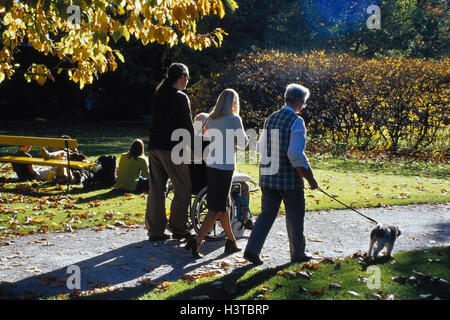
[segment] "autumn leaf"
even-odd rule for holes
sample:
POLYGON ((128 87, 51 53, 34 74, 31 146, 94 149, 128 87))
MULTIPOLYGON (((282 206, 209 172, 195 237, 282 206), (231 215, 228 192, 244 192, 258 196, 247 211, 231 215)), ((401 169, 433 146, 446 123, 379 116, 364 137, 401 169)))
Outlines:
POLYGON ((329 286, 330 289, 338 289, 338 290, 342 289, 342 285, 338 283, 330 283, 329 286))
POLYGON ((160 291, 167 291, 170 287, 170 282, 166 281, 156 286, 156 289, 160 291))
POLYGON ((353 296, 359 297, 360 296, 359 293, 358 293, 354 291, 346 291, 347 293, 353 296))
POLYGON ((32 223, 36 223, 38 224, 49 220, 49 218, 41 217, 34 217, 36 218, 27 219, 27 222, 32 223))
POLYGON ((302 268, 312 270, 316 270, 320 268, 320 266, 318 264, 314 263, 306 263, 302 265, 302 268))
POLYGON ((264 285, 261 285, 257 287, 257 290, 260 291, 271 291, 273 290, 269 287, 264 285))
MULTIPOLYGON (((122 62, 126 61, 121 52, 110 47, 110 39, 117 41, 122 38, 128 41, 133 37, 145 44, 156 42, 172 47, 180 42, 195 50, 200 50, 213 45, 220 46, 226 33, 222 28, 216 28, 199 33, 197 29, 197 22, 207 16, 216 15, 222 18, 226 12, 223 0, 203 0, 199 2, 175 1, 168 4, 162 1, 126 2, 112 4, 105 0, 96 0, 87 6, 83 0, 74 4, 85 4, 82 8, 83 18, 75 25, 67 19, 66 8, 60 8, 69 4, 60 1, 54 5, 44 1, 11 1, 7 7, 0 1, 0 18, 3 26, 2 33, 3 46, 0 50, 0 82, 10 79, 17 70, 17 65, 14 61, 18 46, 24 44, 45 56, 51 56, 62 61, 67 61, 72 67, 57 69, 58 74, 65 71, 70 79, 82 88, 87 84, 91 84, 99 74, 118 69, 115 56, 122 62)), ((24 75, 26 82, 36 81, 39 85, 44 85, 48 79, 55 80, 49 67, 44 64, 31 63, 25 70, 24 75)), ((226 0, 227 5, 232 11, 238 6, 234 0, 226 0)))
POLYGON ((315 296, 324 294, 324 289, 317 289, 315 290, 310 290, 309 292, 310 294, 315 296))
POLYGON ((81 291, 77 290, 72 290, 74 291, 70 292, 70 296, 73 297, 77 297, 81 295, 81 291))
POLYGON ((182 280, 184 280, 190 282, 197 282, 198 280, 197 276, 194 275, 184 274, 179 278, 182 280))
POLYGON ((309 241, 318 242, 323 242, 323 240, 316 238, 308 238, 309 241))
POLYGON ((87 208, 99 207, 101 204, 100 200, 93 200, 89 202, 88 201, 87 208))

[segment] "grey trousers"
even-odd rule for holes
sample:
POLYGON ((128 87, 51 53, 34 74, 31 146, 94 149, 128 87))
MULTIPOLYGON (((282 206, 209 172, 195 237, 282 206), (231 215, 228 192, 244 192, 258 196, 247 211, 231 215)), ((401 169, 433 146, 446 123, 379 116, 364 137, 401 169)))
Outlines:
POLYGON ((146 210, 145 223, 149 236, 161 236, 165 231, 167 224, 173 233, 183 235, 189 232, 187 227, 188 217, 188 209, 191 196, 191 185, 189 165, 185 164, 176 165, 171 160, 171 152, 166 150, 151 150, 149 158, 150 180, 149 193, 146 210), (169 177, 174 188, 174 197, 171 205, 169 222, 167 219, 165 204, 165 197, 166 185, 169 177))
POLYGON ((253 254, 259 256, 265 241, 278 214, 282 200, 286 211, 286 225, 289 241, 291 261, 305 256, 305 246, 306 244, 304 234, 305 201, 303 187, 293 191, 285 191, 262 188, 262 196, 261 200, 262 206, 262 212, 257 218, 248 241, 245 251, 253 254))

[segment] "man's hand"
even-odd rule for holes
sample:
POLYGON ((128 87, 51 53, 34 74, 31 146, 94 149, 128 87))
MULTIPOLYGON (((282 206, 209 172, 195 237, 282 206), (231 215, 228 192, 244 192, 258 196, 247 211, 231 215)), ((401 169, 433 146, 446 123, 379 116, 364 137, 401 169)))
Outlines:
POLYGON ((309 179, 308 181, 310 188, 310 189, 314 190, 318 188, 319 187, 317 182, 313 177, 310 181, 309 179))
POLYGON ((318 184, 313 175, 311 168, 305 169, 307 168, 301 167, 296 167, 296 170, 299 175, 307 180, 311 189, 313 190, 318 188, 319 187, 318 184))

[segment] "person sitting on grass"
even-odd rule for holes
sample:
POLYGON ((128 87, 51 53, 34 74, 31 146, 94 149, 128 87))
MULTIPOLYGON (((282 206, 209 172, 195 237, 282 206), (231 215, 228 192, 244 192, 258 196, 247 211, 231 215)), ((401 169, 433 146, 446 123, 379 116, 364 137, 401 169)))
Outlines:
MULTIPOLYGON (((30 181, 34 180, 39 181, 51 182, 54 180, 57 173, 57 167, 35 168, 32 164, 16 163, 13 162, 12 165, 13 169, 17 175, 20 182, 26 181, 30 181)), ((25 157, 32 158, 32 155, 30 154, 31 146, 21 145, 17 152, 12 155, 20 157, 25 157)))
MULTIPOLYGON (((19 181, 24 181, 41 180, 38 171, 35 170, 32 164, 14 163, 12 163, 13 170, 14 170, 18 177, 19 181)), ((25 157, 32 158, 31 154, 29 153, 31 149, 31 146, 27 146, 24 145, 20 146, 17 152, 12 155, 14 156, 21 157, 25 157)))
POLYGON ((128 152, 122 154, 119 163, 117 180, 112 188, 126 192, 142 193, 140 192, 148 192, 149 188, 149 171, 148 162, 144 155, 144 145, 142 139, 135 139, 132 143, 128 152))

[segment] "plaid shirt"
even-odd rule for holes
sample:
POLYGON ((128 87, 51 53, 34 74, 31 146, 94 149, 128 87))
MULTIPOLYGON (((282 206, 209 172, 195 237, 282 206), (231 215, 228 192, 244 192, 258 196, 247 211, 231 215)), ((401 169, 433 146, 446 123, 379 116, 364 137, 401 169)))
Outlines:
POLYGON ((281 109, 268 117, 263 127, 267 130, 267 136, 266 140, 267 148, 267 156, 270 158, 278 157, 279 169, 274 175, 262 175, 261 168, 267 168, 271 166, 271 161, 267 164, 260 163, 260 185, 263 188, 278 190, 295 190, 302 186, 302 183, 295 168, 292 165, 287 155, 289 144, 291 131, 290 129, 295 121, 299 118, 296 114, 285 109, 281 109), (274 129, 279 130, 279 155, 271 154, 272 149, 271 132, 274 129))

